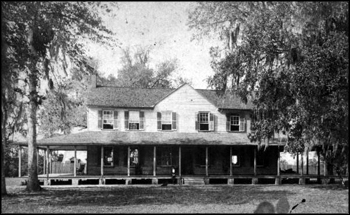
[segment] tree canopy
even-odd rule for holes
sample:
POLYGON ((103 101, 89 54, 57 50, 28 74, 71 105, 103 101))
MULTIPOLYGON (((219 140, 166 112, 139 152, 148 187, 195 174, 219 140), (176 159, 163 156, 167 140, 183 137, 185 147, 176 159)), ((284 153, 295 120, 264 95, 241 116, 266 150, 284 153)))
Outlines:
POLYGON ((215 36, 223 41, 223 46, 211 48, 212 66, 216 74, 208 79, 208 85, 223 91, 233 89, 245 102, 249 97, 255 105, 252 131, 249 135, 250 140, 260 143, 273 137, 275 131, 284 131, 288 137, 288 142, 285 148, 291 152, 301 152, 316 146, 323 146, 323 150, 331 149, 334 153, 340 148, 347 156, 348 146, 348 79, 349 57, 348 28, 349 22, 348 2, 200 2, 196 8, 190 13, 188 26, 195 31, 194 37, 198 39, 204 36, 215 36))
POLYGON ((177 59, 173 58, 159 63, 152 67, 152 61, 150 57, 152 50, 149 46, 139 46, 133 48, 129 47, 122 49, 123 53, 121 57, 122 68, 117 71, 117 77, 111 74, 107 78, 101 77, 100 78, 104 86, 105 85, 112 85, 120 87, 148 88, 169 88, 176 87, 186 82, 186 83, 191 81, 180 77, 174 77, 179 68, 178 65, 177 59))
MULTIPOLYGON (((8 2, 1 2, 2 10, 2 45, 7 48, 2 48, 2 57, 6 55, 6 61, 12 61, 11 67, 5 67, 5 73, 10 73, 23 74, 25 86, 25 90, 19 91, 24 97, 28 130, 27 134, 28 144, 28 166, 29 170, 27 190, 32 191, 41 190, 37 180, 36 157, 36 134, 37 118, 36 116, 38 108, 44 98, 38 91, 42 81, 46 79, 50 89, 60 84, 62 77, 67 76, 74 67, 82 73, 89 74, 92 70, 88 64, 88 58, 86 55, 85 44, 92 39, 96 42, 114 47, 116 41, 114 35, 103 23, 101 17, 109 14, 116 8, 115 4, 99 2, 8 2)), ((10 80, 12 85, 17 80, 10 80)))

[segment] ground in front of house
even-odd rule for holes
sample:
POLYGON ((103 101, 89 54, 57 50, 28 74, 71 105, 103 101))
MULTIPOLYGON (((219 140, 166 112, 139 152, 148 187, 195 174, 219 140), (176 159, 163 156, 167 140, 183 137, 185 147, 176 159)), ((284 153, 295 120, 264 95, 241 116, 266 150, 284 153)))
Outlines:
POLYGON ((2 213, 253 213, 261 202, 267 201, 276 207, 278 200, 282 198, 286 198, 289 209, 305 198, 306 202, 300 204, 294 209, 292 213, 349 213, 349 190, 344 188, 337 184, 332 185, 218 185, 192 186, 167 185, 163 187, 160 185, 125 185, 81 186, 77 187, 67 186, 58 186, 44 187, 46 191, 35 193, 28 193, 24 192, 24 186, 8 186, 7 189, 9 196, 3 196, 1 202, 1 209, 2 213))

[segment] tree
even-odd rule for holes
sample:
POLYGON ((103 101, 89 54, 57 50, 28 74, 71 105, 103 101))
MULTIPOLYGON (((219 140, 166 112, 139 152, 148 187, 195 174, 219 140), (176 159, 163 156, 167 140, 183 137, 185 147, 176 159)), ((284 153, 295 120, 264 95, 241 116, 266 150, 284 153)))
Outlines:
POLYGON ((190 15, 189 27, 198 31, 196 38, 206 35, 216 35, 226 43, 220 47, 213 47, 210 52, 213 58, 212 66, 216 74, 207 81, 209 85, 224 92, 232 89, 241 96, 244 102, 250 97, 254 104, 254 121, 252 125, 252 131, 249 135, 250 141, 268 144, 268 140, 272 138, 276 131, 284 131, 288 137, 288 142, 285 149, 290 152, 301 152, 316 146, 323 147, 323 155, 331 160, 340 152, 348 158, 348 82, 348 2, 202 2, 190 15))
POLYGON ((47 92, 46 99, 44 100, 38 115, 39 123, 39 127, 42 133, 43 132, 45 137, 51 137, 57 132, 62 132, 68 135, 73 127, 87 127, 86 120, 86 115, 85 94, 87 87, 88 82, 87 77, 81 78, 73 76, 62 83, 58 85, 52 90, 47 92))
POLYGON ((176 59, 166 60, 156 65, 154 69, 150 67, 150 54, 152 50, 149 46, 138 46, 135 51, 128 47, 123 50, 123 54, 121 58, 122 64, 122 68, 118 72, 117 79, 112 74, 107 78, 101 78, 103 85, 115 85, 121 87, 148 88, 170 88, 176 85, 176 80, 177 79, 173 80, 173 75, 178 68, 178 64, 176 59))
POLYGON ((6 28, 5 42, 8 47, 6 54, 11 51, 18 62, 24 69, 22 71, 25 75, 25 79, 27 88, 25 94, 27 106, 26 110, 27 118, 28 132, 27 136, 28 142, 28 178, 27 191, 39 191, 41 188, 38 182, 36 163, 36 133, 37 117, 36 117, 38 106, 42 102, 43 96, 39 94, 37 89, 39 85, 40 79, 47 79, 52 88, 56 76, 56 83, 62 75, 67 75, 70 68, 74 67, 79 68, 81 72, 89 71, 84 50, 84 43, 93 37, 98 42, 113 45, 115 41, 113 38, 113 33, 106 28, 102 22, 101 16, 110 12, 112 8, 101 2, 2 2, 2 14, 6 28), (13 34, 8 33, 13 30, 13 34))

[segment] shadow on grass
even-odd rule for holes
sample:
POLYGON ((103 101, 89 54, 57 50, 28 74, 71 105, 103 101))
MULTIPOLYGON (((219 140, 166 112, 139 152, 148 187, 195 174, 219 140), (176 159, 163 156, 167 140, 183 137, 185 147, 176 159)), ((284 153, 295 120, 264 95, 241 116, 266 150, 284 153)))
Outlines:
POLYGON ((323 185, 319 184, 317 185, 308 185, 308 187, 313 189, 328 190, 340 190, 338 191, 345 190, 349 190, 349 188, 347 187, 345 187, 341 184, 329 184, 323 185))
POLYGON ((19 202, 30 204, 51 205, 82 206, 87 205, 92 206, 96 205, 101 206, 117 206, 130 205, 151 204, 155 205, 166 204, 182 204, 186 205, 201 204, 226 204, 235 205, 244 204, 255 200, 259 202, 266 201, 271 202, 295 193, 288 190, 277 190, 269 191, 263 190, 264 186, 205 186, 201 187, 189 186, 152 187, 146 186, 144 187, 141 186, 137 187, 109 187, 87 188, 68 188, 52 189, 39 193, 23 193, 11 194, 14 196, 9 196, 13 204, 19 202))

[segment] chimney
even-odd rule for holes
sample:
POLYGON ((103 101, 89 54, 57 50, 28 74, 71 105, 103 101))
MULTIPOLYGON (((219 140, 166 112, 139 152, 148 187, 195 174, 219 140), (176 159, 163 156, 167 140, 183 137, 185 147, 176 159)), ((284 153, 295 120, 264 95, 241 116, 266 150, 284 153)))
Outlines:
POLYGON ((90 81, 90 87, 91 89, 96 88, 97 84, 97 78, 95 74, 93 74, 92 76, 91 74, 90 81))

